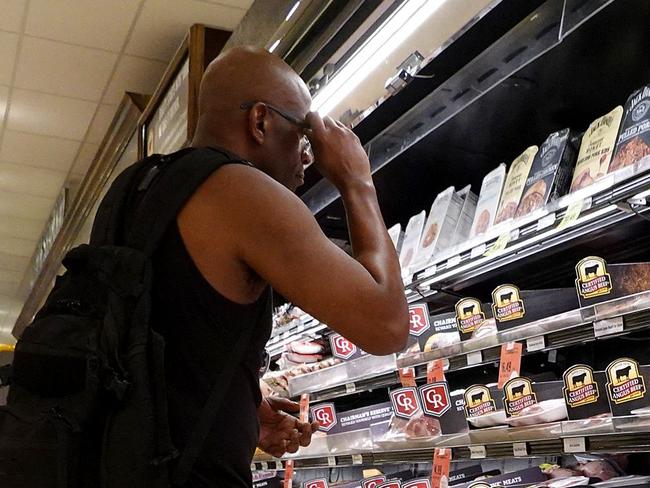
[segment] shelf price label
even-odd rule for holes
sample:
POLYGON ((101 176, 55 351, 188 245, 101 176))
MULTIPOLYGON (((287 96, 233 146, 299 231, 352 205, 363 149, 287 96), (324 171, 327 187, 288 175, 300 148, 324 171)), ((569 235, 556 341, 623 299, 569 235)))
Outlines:
POLYGON ((451 458, 451 448, 435 448, 434 453, 432 470, 431 483, 432 488, 440 488, 448 486, 451 458), (445 479, 445 483, 442 482, 443 478, 445 479))
POLYGON ((524 457, 528 456, 528 448, 526 443, 524 442, 519 442, 517 443, 513 443, 513 453, 515 457, 524 457))
POLYGON ((309 410, 310 398, 309 393, 303 393, 301 396, 299 406, 299 418, 301 422, 306 423, 309 421, 309 410))
POLYGON ((361 454, 353 454, 352 457, 352 464, 355 465, 359 465, 363 464, 363 458, 361 454))
POLYGON ((329 456, 328 455, 327 460, 328 467, 335 467, 336 465, 336 460, 335 456, 329 456))
POLYGON ((487 456, 486 447, 483 445, 475 445, 473 446, 469 446, 470 450, 470 458, 473 459, 485 459, 487 456))
POLYGON ((545 336, 539 336, 537 337, 530 338, 526 340, 527 346, 527 352, 533 352, 542 350, 546 347, 545 340, 545 336))
POLYGON ((472 249, 470 253, 470 259, 474 259, 484 255, 486 251, 487 248, 486 243, 483 243, 478 245, 473 248, 472 249))
POLYGON ((261 464, 261 470, 265 471, 268 470, 268 463, 264 461, 262 461, 261 464))
POLYGON ((476 351, 468 353, 466 357, 467 365, 470 366, 477 364, 481 364, 483 362, 482 351, 478 350, 480 351, 476 351))
POLYGON ((620 333, 624 331, 624 324, 623 317, 620 316, 597 321, 594 322, 594 334, 596 338, 598 338, 614 334, 620 333))
POLYGON ((590 198, 586 199, 580 199, 571 203, 567 208, 566 212, 562 220, 558 226, 558 230, 562 230, 572 225, 576 222, 580 215, 583 210, 590 207, 591 203, 591 199, 590 198))
POLYGON ((520 371, 523 346, 521 343, 515 342, 511 342, 502 345, 499 367, 498 388, 503 390, 503 387, 509 380, 519 376, 520 371))
POLYGON ((564 452, 569 454, 574 453, 582 453, 586 452, 586 441, 585 437, 570 437, 563 439, 564 448, 564 452))
POLYGON ((346 394, 350 394, 355 392, 356 391, 356 387, 354 383, 347 383, 345 386, 346 394))
POLYGON ((451 258, 448 259, 447 264, 447 269, 457 266, 461 261, 461 257, 460 255, 456 255, 451 258))
POLYGON ((504 250, 507 246, 510 240, 510 231, 507 231, 499 236, 491 248, 484 252, 484 256, 489 256, 487 257, 493 256, 499 253, 504 250))
POLYGON ((541 232, 540 231, 553 226, 556 220, 556 216, 555 212, 553 212, 541 218, 537 221, 537 232, 541 232))
POLYGON ((294 461, 292 460, 287 460, 285 464, 285 465, 284 488, 292 488, 292 482, 294 471, 294 461))
POLYGON ((405 367, 398 370, 400 381, 403 387, 417 387, 415 376, 415 369, 411 367, 405 367))
POLYGON ((444 361, 441 359, 435 359, 437 360, 430 361, 427 365, 427 384, 445 381, 444 370, 444 361))

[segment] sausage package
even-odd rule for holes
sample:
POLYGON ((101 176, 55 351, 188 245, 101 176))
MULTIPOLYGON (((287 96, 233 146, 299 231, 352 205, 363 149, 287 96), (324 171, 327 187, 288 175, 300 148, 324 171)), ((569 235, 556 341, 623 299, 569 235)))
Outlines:
POLYGON ((408 223, 405 232, 405 234, 400 252, 400 263, 403 277, 404 276, 408 275, 410 267, 419 249, 420 242, 425 221, 425 210, 411 217, 408 223))
POLYGON ((517 211, 533 162, 538 150, 538 146, 532 146, 527 149, 513 161, 507 175, 499 205, 495 225, 515 217, 517 211))
POLYGON ((506 173, 506 169, 505 164, 501 163, 497 168, 486 175, 483 180, 477 205, 470 235, 470 239, 485 233, 494 223, 497 210, 501 196, 506 173))
POLYGON ((459 220, 463 202, 461 198, 456 192, 454 187, 449 187, 438 195, 432 205, 430 211, 421 239, 416 257, 414 261, 413 267, 417 269, 421 268, 427 265, 435 253, 450 246, 453 239, 453 233, 459 220))
POLYGON ((647 168, 650 164, 650 84, 632 93, 627 100, 620 132, 609 171, 610 172, 638 163, 647 168))
POLYGON ((577 155, 577 151, 573 143, 571 130, 567 128, 549 135, 535 156, 523 191, 523 195, 518 207, 516 217, 522 217, 542 207, 551 201, 557 199, 568 192, 573 168, 577 155))
POLYGON ((623 107, 618 106, 607 114, 595 120, 589 127, 583 136, 570 188, 571 192, 587 187, 608 173, 623 113, 623 107))

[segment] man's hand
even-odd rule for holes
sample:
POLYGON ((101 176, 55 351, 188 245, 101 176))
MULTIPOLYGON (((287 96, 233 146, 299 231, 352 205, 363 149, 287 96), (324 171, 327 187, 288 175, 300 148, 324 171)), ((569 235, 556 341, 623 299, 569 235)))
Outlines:
POLYGON ((308 446, 311 441, 312 433, 319 428, 318 422, 306 423, 301 421, 289 414, 299 412, 299 404, 283 398, 269 397, 263 399, 258 409, 258 415, 260 423, 260 434, 258 447, 264 451, 278 458, 288 452, 295 453, 300 446, 308 446))

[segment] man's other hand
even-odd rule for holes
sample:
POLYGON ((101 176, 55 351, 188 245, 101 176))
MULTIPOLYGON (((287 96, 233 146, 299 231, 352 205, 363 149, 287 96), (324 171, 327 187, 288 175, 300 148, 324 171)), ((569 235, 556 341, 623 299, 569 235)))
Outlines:
POLYGON ((289 414, 299 412, 299 404, 283 398, 268 397, 263 399, 258 409, 258 415, 260 423, 260 435, 258 444, 259 448, 275 457, 280 457, 286 453, 294 453, 302 446, 306 446, 310 444, 313 432, 317 430, 319 426, 318 422, 306 423, 289 414))

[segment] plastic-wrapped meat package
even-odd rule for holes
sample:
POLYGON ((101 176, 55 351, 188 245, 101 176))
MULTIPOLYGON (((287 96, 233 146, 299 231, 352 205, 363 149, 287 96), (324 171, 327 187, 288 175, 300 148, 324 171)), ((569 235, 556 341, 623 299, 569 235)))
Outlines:
POLYGON ((585 486, 589 485, 589 478, 582 476, 572 476, 567 478, 560 478, 552 479, 544 483, 535 485, 530 488, 539 488, 543 487, 548 488, 567 488, 577 486, 585 486))
POLYGON ((605 460, 596 460, 594 461, 590 461, 579 465, 576 469, 584 476, 591 478, 596 478, 602 481, 606 481, 619 475, 610 462, 605 460))
POLYGON ((441 434, 440 422, 436 419, 425 415, 420 411, 408 420, 394 415, 391 421, 390 426, 384 440, 388 441, 393 440, 422 440, 435 438, 441 434))

